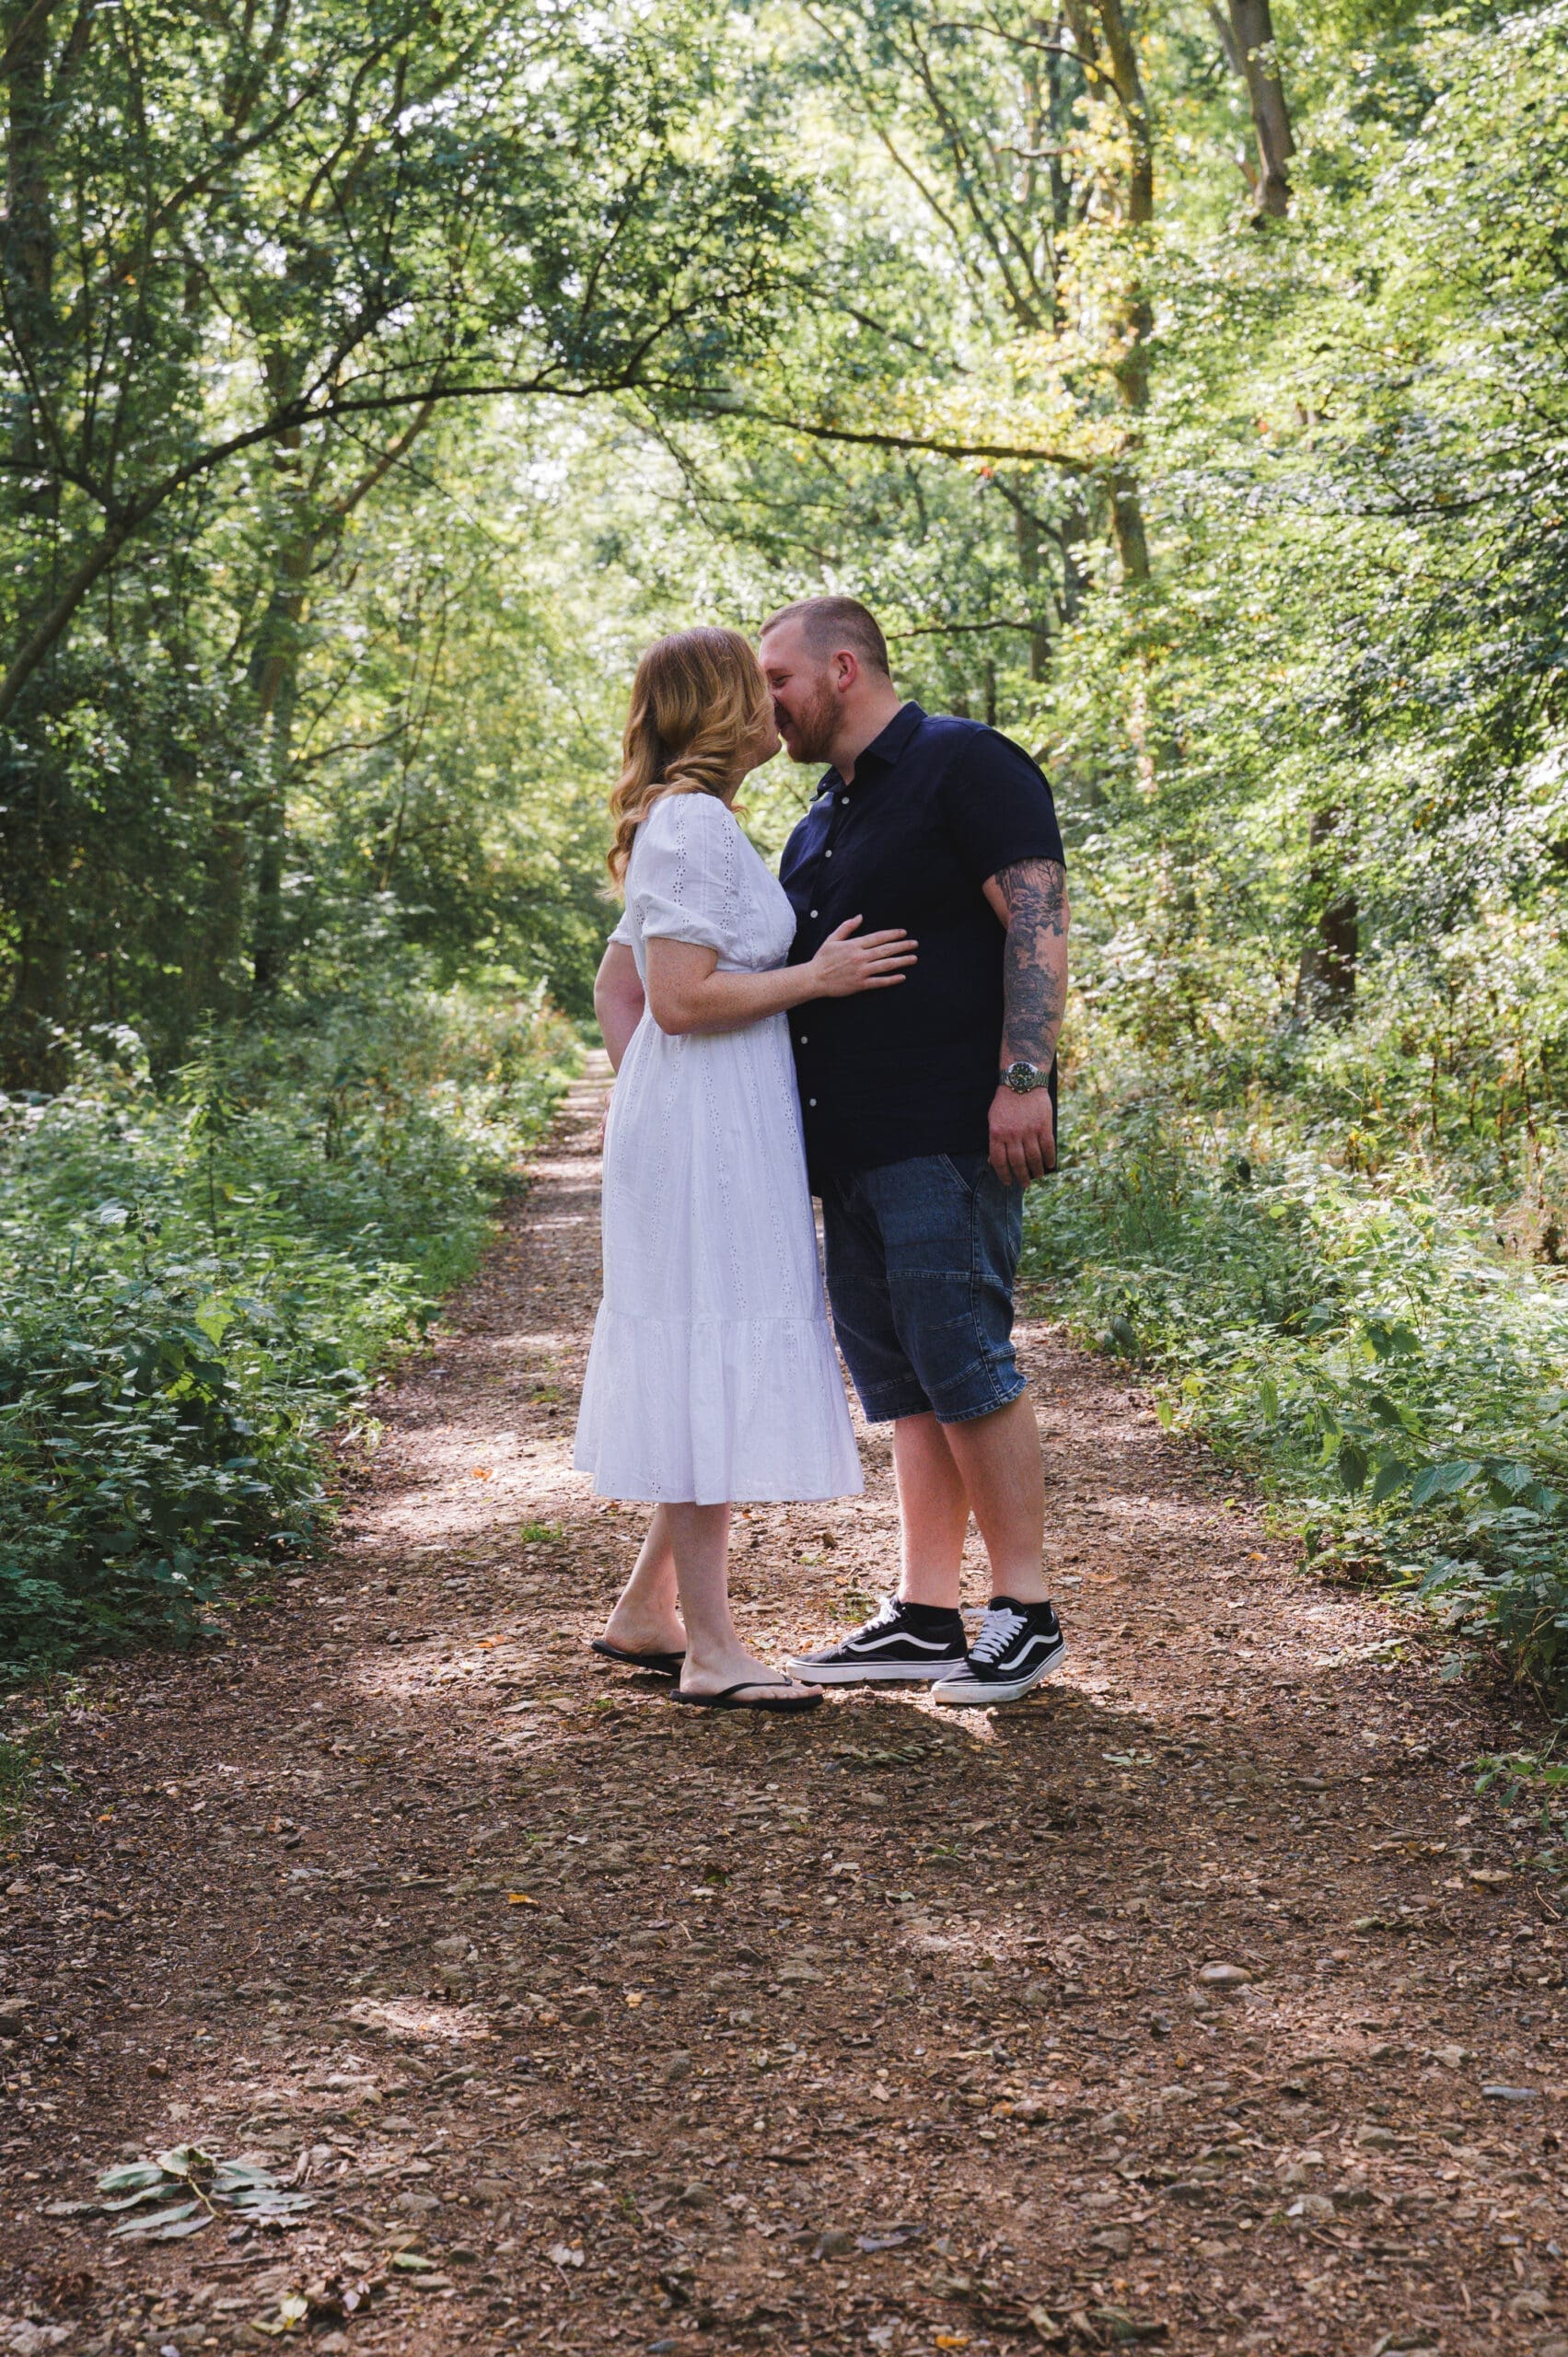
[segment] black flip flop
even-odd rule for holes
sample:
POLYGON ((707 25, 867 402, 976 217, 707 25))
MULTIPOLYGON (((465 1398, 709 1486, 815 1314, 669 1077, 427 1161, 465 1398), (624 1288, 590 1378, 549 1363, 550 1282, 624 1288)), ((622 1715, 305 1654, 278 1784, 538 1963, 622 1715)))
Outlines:
POLYGON ((658 1652, 642 1654, 617 1646, 611 1642, 601 1638, 590 1641, 590 1650, 616 1664, 656 1674, 678 1678, 685 1659, 684 1653, 658 1652))
POLYGON ((672 1701, 696 1708, 726 1711, 752 1709, 784 1714, 798 1713, 817 1708, 826 1698, 820 1689, 809 1689, 752 1678, 742 1680, 712 1695, 683 1691, 678 1684, 671 1694, 672 1701), (774 1701, 762 1698, 773 1693, 784 1699, 774 1701))

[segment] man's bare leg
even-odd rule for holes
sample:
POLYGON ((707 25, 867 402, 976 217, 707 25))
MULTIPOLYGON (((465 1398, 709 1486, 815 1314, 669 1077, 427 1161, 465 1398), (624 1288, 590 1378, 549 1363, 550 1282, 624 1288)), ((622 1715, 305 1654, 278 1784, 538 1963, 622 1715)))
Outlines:
POLYGON ((902 1600, 942 1609, 957 1609, 960 1600, 961 1563, 970 1509, 965 1484, 940 1423, 931 1412, 894 1421, 893 1451, 900 1524, 900 1575, 898 1593, 902 1600))
POLYGON ((902 1562, 900 1594, 904 1599, 949 1609, 959 1603, 961 1554, 971 1508, 991 1562, 992 1593, 1032 1604, 1050 1600, 1043 1563, 1044 1501, 1043 1469, 1034 1411, 1026 1394, 1007 1406, 989 1415, 944 1425, 930 1414, 899 1420, 894 1425, 894 1454, 900 1512, 902 1562))
POLYGON ((1051 1600, 1043 1562, 1044 1516, 1043 1463, 1034 1410, 1027 1394, 1021 1394, 1006 1407, 984 1416, 944 1426, 942 1431, 961 1479, 989 1557, 993 1596, 1007 1596, 1021 1604, 1040 1604, 1051 1600))

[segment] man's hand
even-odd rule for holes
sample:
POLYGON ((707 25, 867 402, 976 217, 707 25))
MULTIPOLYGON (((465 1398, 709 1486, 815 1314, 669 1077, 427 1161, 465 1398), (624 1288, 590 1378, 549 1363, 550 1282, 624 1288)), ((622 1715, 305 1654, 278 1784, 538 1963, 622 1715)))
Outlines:
POLYGON ((1005 1085, 998 1087, 989 1113, 990 1162, 1002 1183, 1022 1187, 1054 1169, 1057 1162, 1054 1118, 1049 1089, 1043 1086, 1021 1095, 1005 1085))

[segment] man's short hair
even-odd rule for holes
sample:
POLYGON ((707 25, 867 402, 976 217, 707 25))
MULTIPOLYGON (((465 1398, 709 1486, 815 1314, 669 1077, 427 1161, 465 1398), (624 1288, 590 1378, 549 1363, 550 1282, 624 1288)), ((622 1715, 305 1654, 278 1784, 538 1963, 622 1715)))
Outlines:
POLYGON ((762 635, 787 622, 799 621, 803 626, 807 650, 815 657, 823 658, 839 649, 853 651, 863 663, 890 678, 890 664, 884 634, 869 609, 854 598, 840 596, 824 596, 800 599, 772 613, 762 625, 762 635))

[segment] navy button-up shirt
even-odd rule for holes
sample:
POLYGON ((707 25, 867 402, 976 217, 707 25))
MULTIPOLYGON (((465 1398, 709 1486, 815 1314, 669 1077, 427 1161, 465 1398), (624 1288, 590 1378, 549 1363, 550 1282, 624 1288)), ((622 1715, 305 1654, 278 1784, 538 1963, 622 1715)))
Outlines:
POLYGON ((909 702, 855 761, 853 784, 828 771, 817 798, 788 841, 779 872, 798 920, 790 962, 804 963, 840 923, 859 914, 865 932, 902 925, 919 943, 919 961, 895 987, 806 1004, 789 1016, 812 1184, 836 1171, 935 1154, 986 1154, 990 1107, 998 1081, 1004 1014, 1004 929, 985 898, 982 886, 1001 869, 1025 860, 1064 860, 1051 790, 1036 763, 1013 742, 978 723, 929 714, 909 702))

